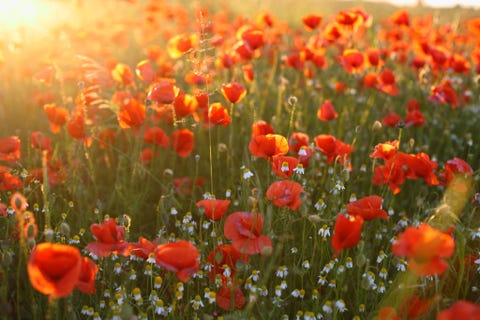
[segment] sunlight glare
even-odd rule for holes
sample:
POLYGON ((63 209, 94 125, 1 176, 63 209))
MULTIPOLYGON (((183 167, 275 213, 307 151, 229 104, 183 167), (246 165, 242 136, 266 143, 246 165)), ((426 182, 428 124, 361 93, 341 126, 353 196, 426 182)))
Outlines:
POLYGON ((15 29, 19 27, 27 26, 31 27, 37 25, 39 21, 45 14, 47 8, 43 2, 36 0, 0 0, 0 28, 5 29, 15 29))

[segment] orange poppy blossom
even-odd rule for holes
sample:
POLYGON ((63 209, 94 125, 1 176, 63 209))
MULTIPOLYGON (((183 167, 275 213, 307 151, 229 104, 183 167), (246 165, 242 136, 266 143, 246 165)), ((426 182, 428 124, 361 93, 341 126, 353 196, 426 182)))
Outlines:
POLYGON ((224 107, 221 103, 217 102, 215 103, 210 104, 208 111, 208 120, 211 125, 215 125, 228 126, 231 122, 231 117, 229 116, 227 108, 224 107))
POLYGON ((477 305, 469 301, 463 300, 458 300, 451 306, 447 309, 443 310, 438 313, 436 320, 454 320, 458 319, 473 320, 480 320, 480 305, 477 305))
POLYGON ((233 245, 223 244, 218 246, 213 250, 209 254, 207 260, 212 266, 209 272, 209 277, 213 280, 218 273, 224 278, 226 277, 226 270, 228 267, 228 273, 230 278, 234 278, 236 273, 237 266, 237 262, 241 261, 248 264, 250 260, 248 255, 244 253, 240 253, 233 245))
POLYGON ((371 220, 377 218, 381 218, 389 220, 389 218, 386 211, 381 208, 383 200, 380 196, 376 195, 372 195, 364 197, 352 202, 348 203, 346 207, 346 212, 350 215, 356 216, 360 216, 366 221, 371 220))
POLYGON ((245 301, 245 297, 238 284, 233 283, 231 284, 223 284, 219 291, 216 294, 216 304, 222 309, 227 311, 232 310, 235 308, 240 309, 244 307, 245 301))
POLYGON ((230 82, 230 83, 222 85, 221 90, 222 93, 225 98, 226 99, 232 103, 237 103, 243 99, 246 95, 246 91, 245 87, 241 84, 237 82, 230 82))
POLYGON ((203 209, 204 214, 210 219, 216 221, 220 220, 226 213, 231 202, 230 200, 205 199, 204 200, 197 201, 196 206, 203 209))
POLYGON ((193 150, 194 146, 194 133, 188 129, 181 129, 175 131, 171 133, 170 137, 171 143, 171 149, 175 151, 179 157, 185 158, 189 156, 193 150))
POLYGON ((123 63, 117 63, 111 72, 112 78, 112 79, 118 83, 123 85, 126 86, 134 85, 134 74, 131 68, 127 65, 123 63))
POLYGON ((78 282, 82 269, 82 258, 79 250, 75 247, 68 245, 44 242, 36 245, 30 255, 27 267, 28 274, 30 282, 35 289, 43 294, 58 298, 68 296, 74 289, 78 282))
POLYGON ((129 244, 123 239, 125 231, 124 228, 116 224, 115 220, 112 218, 104 219, 103 224, 93 224, 89 227, 92 234, 97 241, 88 243, 87 246, 87 250, 97 256, 102 257, 106 257, 112 254, 118 254, 126 256, 130 255, 129 254, 129 244))
POLYGON ((377 320, 403 320, 397 313, 397 312, 394 307, 386 306, 380 309, 378 316, 376 319, 377 320))
POLYGON ((0 165, 0 191, 13 191, 19 189, 23 187, 23 182, 19 178, 15 176, 11 173, 13 169, 0 165))
POLYGON ((226 238, 232 241, 232 244, 240 253, 252 255, 261 253, 263 248, 272 246, 271 238, 260 233, 263 227, 263 218, 260 213, 242 212, 234 212, 227 217, 224 224, 224 234, 226 238))
POLYGON ((399 235, 397 239, 392 245, 391 249, 396 256, 408 258, 408 268, 415 274, 419 276, 440 275, 444 273, 448 267, 448 263, 443 259, 453 256, 455 245, 452 235, 444 233, 422 222, 418 227, 407 227, 404 232, 399 235))
POLYGON ((302 186, 298 183, 293 181, 287 180, 282 180, 280 181, 276 181, 271 184, 267 190, 266 195, 267 199, 271 200, 273 203, 275 205, 282 208, 287 206, 292 210, 297 210, 300 206, 302 202, 300 198, 304 190, 302 186))
POLYGON ((9 163, 13 163, 20 160, 21 158, 21 142, 18 136, 12 136, 0 139, 0 161, 8 162, 9 163))
POLYGON ((399 313, 404 317, 408 319, 416 318, 426 314, 429 310, 435 298, 425 299, 421 299, 417 294, 412 294, 412 295, 404 297, 402 303, 400 307, 399 313))
POLYGON ((394 75, 392 71, 390 69, 384 68, 379 74, 377 78, 378 81, 376 83, 376 89, 384 93, 392 96, 396 96, 399 94, 399 90, 396 84, 396 80, 394 75))
POLYGON ((325 101, 318 109, 317 114, 317 118, 323 121, 329 121, 334 119, 338 117, 338 114, 335 109, 333 105, 330 101, 331 100, 325 100, 325 101))
POLYGON ((56 133, 60 132, 61 127, 66 124, 68 117, 68 110, 62 107, 58 107, 53 103, 49 104, 47 104, 43 107, 48 119, 50 123, 51 132, 56 134, 56 133))
POLYGON ((288 143, 289 147, 289 151, 295 155, 298 155, 301 148, 304 147, 308 147, 309 145, 310 140, 309 136, 305 133, 301 132, 293 132, 289 138, 288 143))
POLYGON ((167 51, 171 58, 176 59, 181 57, 188 52, 196 47, 198 42, 198 37, 194 34, 180 34, 174 36, 168 40, 167 47, 167 51))
POLYGON ((267 134, 265 135, 257 135, 253 137, 250 142, 248 147, 251 154, 256 157, 268 159, 276 155, 283 155, 287 154, 289 149, 287 140, 284 136, 277 134, 267 134))
POLYGON ((119 110, 117 114, 117 119, 119 124, 122 129, 135 128, 139 127, 143 124, 146 117, 146 107, 142 103, 132 96, 129 92, 123 91, 118 91, 113 94, 112 99, 113 103, 119 106, 119 110))
POLYGON ((98 267, 93 260, 87 257, 82 257, 81 270, 76 284, 76 288, 80 291, 84 293, 93 294, 95 293, 95 278, 98 272, 98 267))
POLYGON ((199 270, 199 264, 198 259, 199 253, 196 247, 191 242, 183 240, 178 240, 180 241, 170 242, 165 244, 161 244, 156 247, 154 252, 155 262, 158 265, 170 271, 175 272, 179 280, 186 282, 195 273, 199 270))
POLYGON ((159 146, 163 148, 168 148, 170 141, 169 137, 168 136, 165 132, 164 130, 159 127, 149 127, 145 129, 143 142, 148 143, 159 146))
POLYGON ((179 119, 183 118, 189 115, 194 113, 197 109, 199 105, 197 100, 194 95, 189 94, 185 93, 181 90, 179 90, 174 100, 173 105, 175 113, 175 118, 179 119))
POLYGON ((335 222, 333 234, 331 240, 331 245, 335 251, 333 256, 337 257, 343 249, 351 248, 356 246, 360 240, 364 219, 360 216, 347 216, 343 214, 338 214, 335 222))

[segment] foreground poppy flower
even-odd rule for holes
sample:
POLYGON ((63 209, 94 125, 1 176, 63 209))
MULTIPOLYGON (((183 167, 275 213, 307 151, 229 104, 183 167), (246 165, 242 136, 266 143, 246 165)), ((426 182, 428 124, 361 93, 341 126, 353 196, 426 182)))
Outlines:
POLYGON ((272 172, 276 174, 278 176, 282 178, 287 178, 291 177, 294 172, 294 168, 295 169, 298 167, 299 161, 298 159, 293 157, 280 155, 277 155, 272 157, 270 161, 272 168, 272 172))
POLYGON ((471 302, 463 300, 458 300, 460 301, 455 302, 451 307, 440 312, 437 316, 436 320, 454 320, 458 319, 473 320, 480 320, 480 305, 476 305, 471 302))
POLYGON ((77 280, 76 286, 78 290, 84 293, 91 294, 95 294, 95 278, 98 271, 98 267, 92 259, 86 257, 82 257, 82 265, 78 281, 77 280))
POLYGON ((154 252, 155 260, 156 264, 170 271, 175 272, 177 276, 182 282, 186 282, 191 276, 199 270, 199 266, 198 259, 199 253, 195 246, 191 242, 183 240, 158 245, 154 252))
POLYGON ((27 268, 29 278, 32 285, 35 289, 43 294, 58 298, 68 296, 74 289, 78 281, 81 272, 82 264, 82 258, 78 249, 69 245, 57 244, 44 242, 37 245, 31 253, 28 263, 27 268))
POLYGON ((331 240, 332 247, 335 249, 334 257, 337 257, 343 249, 351 248, 357 245, 360 240, 363 223, 364 219, 360 216, 352 216, 348 217, 340 213, 337 217, 334 228, 334 231, 331 240))
POLYGON ((252 137, 252 138, 249 144, 249 151, 253 156, 268 159, 273 156, 278 155, 285 155, 288 151, 288 142, 286 138, 281 135, 277 134, 269 134, 265 135, 259 135, 252 137))
POLYGON ((245 263, 249 263, 249 255, 240 253, 233 245, 220 245, 210 252, 207 260, 212 266, 212 267, 209 273, 210 278, 213 280, 218 273, 224 278, 227 267, 231 278, 235 277, 237 266, 237 262, 241 261, 245 263))
POLYGON ((247 254, 259 254, 264 247, 271 247, 272 243, 269 237, 261 234, 261 231, 263 227, 263 217, 259 214, 247 212, 235 212, 230 214, 225 221, 224 228, 224 234, 227 239, 231 240, 233 245, 239 252, 247 254))
POLYGON ((377 218, 383 218, 387 220, 389 219, 388 215, 387 215, 386 211, 381 208, 383 200, 382 197, 375 195, 370 195, 372 196, 367 196, 357 200, 348 204, 346 210, 349 215, 357 216, 361 216, 365 220, 371 220, 377 218))
POLYGON ((159 81, 152 84, 147 91, 147 98, 148 100, 162 104, 169 104, 174 102, 175 98, 180 91, 174 86, 174 82, 167 79, 163 80, 159 81))
POLYGON ((443 259, 453 256, 455 244, 453 237, 429 226, 428 224, 422 223, 417 228, 413 227, 408 227, 403 233, 399 235, 397 239, 392 245, 392 251, 396 256, 403 257, 408 257, 408 266, 411 271, 417 275, 421 276, 436 275, 440 275, 444 273, 448 267, 448 263, 443 259))
POLYGON ((209 108, 208 111, 208 119, 210 123, 210 124, 215 125, 228 126, 231 122, 231 118, 228 113, 228 110, 220 103, 212 103, 209 108))
POLYGON ((245 299, 244 295, 239 286, 234 284, 230 285, 224 284, 216 294, 216 304, 222 309, 227 311, 232 310, 235 308, 239 309, 243 308, 245 303, 245 299))
POLYGON ((407 319, 411 319, 419 317, 427 313, 428 312, 433 301, 433 299, 421 299, 418 295, 414 294, 413 295, 405 297, 402 302, 399 313, 407 319))
POLYGON ((398 315, 396 310, 395 309, 395 308, 388 306, 384 307, 382 307, 379 312, 378 318, 375 319, 378 320, 402 320, 402 318, 398 315))
POLYGON ((111 254, 118 254, 127 256, 129 255, 128 248, 128 243, 123 240, 124 234, 125 233, 124 228, 116 224, 115 219, 109 218, 111 219, 105 219, 102 224, 92 224, 90 227, 92 234, 96 239, 98 241, 88 243, 87 248, 88 251, 100 257, 105 257, 111 254))
POLYGON ((469 176, 473 174, 474 172, 472 168, 468 163, 463 160, 459 158, 455 158, 448 160, 445 164, 445 169, 441 176, 444 185, 448 185, 454 180, 456 175, 460 175, 469 176))
POLYGON ((269 186, 266 193, 267 199, 272 200, 273 204, 279 207, 284 207, 288 206, 292 210, 296 210, 300 207, 301 203, 300 195, 303 191, 302 187, 299 183, 287 180, 283 180, 281 181, 276 181, 269 186))
POLYGON ((232 103, 236 103, 242 100, 246 95, 246 90, 243 85, 237 82, 230 82, 230 83, 222 85, 221 91, 223 95, 226 99, 232 103))
POLYGON ((364 61, 364 57, 362 53, 355 49, 348 49, 343 52, 341 56, 338 57, 338 61, 348 73, 361 73, 361 72, 363 68, 364 61))
POLYGON ((146 107, 139 101, 131 96, 130 93, 120 92, 116 92, 112 98, 112 101, 117 102, 119 106, 119 110, 117 115, 117 119, 120 127, 124 129, 140 127, 143 123, 146 117, 146 107))
POLYGON ((187 129, 181 129, 171 133, 170 140, 171 138, 171 147, 179 156, 183 158, 188 157, 191 153, 193 149, 194 145, 194 133, 187 129))
POLYGON ((200 208, 203 208, 204 212, 205 215, 210 219, 216 221, 220 220, 225 214, 231 202, 230 200, 205 199, 204 200, 197 201, 196 206, 200 208))

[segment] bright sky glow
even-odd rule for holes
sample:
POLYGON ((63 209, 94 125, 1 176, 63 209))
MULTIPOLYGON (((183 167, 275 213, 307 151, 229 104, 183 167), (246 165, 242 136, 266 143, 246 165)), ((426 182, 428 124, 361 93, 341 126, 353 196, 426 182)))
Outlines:
POLYGON ((38 27, 58 18, 59 4, 51 1, 33 0, 0 0, 0 27, 3 31, 15 29, 22 27, 38 27))
MULTIPOLYGON (((473 7, 480 8, 480 0, 423 0, 423 4, 426 6, 437 7, 450 7, 460 5, 463 7, 473 7)), ((413 6, 417 4, 418 0, 388 0, 387 2, 400 6, 413 6)), ((384 1, 373 0, 376 2, 382 2, 384 1)))

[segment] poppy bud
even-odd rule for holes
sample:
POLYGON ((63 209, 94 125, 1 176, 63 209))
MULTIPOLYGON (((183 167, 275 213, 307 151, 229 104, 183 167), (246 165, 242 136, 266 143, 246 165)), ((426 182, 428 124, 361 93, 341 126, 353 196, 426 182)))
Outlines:
POLYGON ((297 104, 298 100, 299 99, 295 96, 289 96, 288 100, 288 104, 291 106, 295 106, 297 104))
POLYGON ((249 196, 247 201, 248 205, 252 208, 256 208, 258 203, 258 199, 252 196, 249 196))
POLYGON ((27 247, 29 250, 33 250, 34 247, 35 249, 36 244, 36 240, 33 238, 28 238, 26 242, 27 246, 27 247))
POLYGON ((379 131, 382 127, 382 126, 381 122, 377 120, 377 121, 374 122, 372 126, 372 129, 370 129, 374 132, 379 131))
POLYGON ((312 223, 315 224, 319 223, 321 220, 321 218, 317 215, 308 215, 307 219, 312 223))
POLYGON ((168 168, 164 170, 163 175, 166 177, 172 177, 173 175, 173 170, 168 168))

